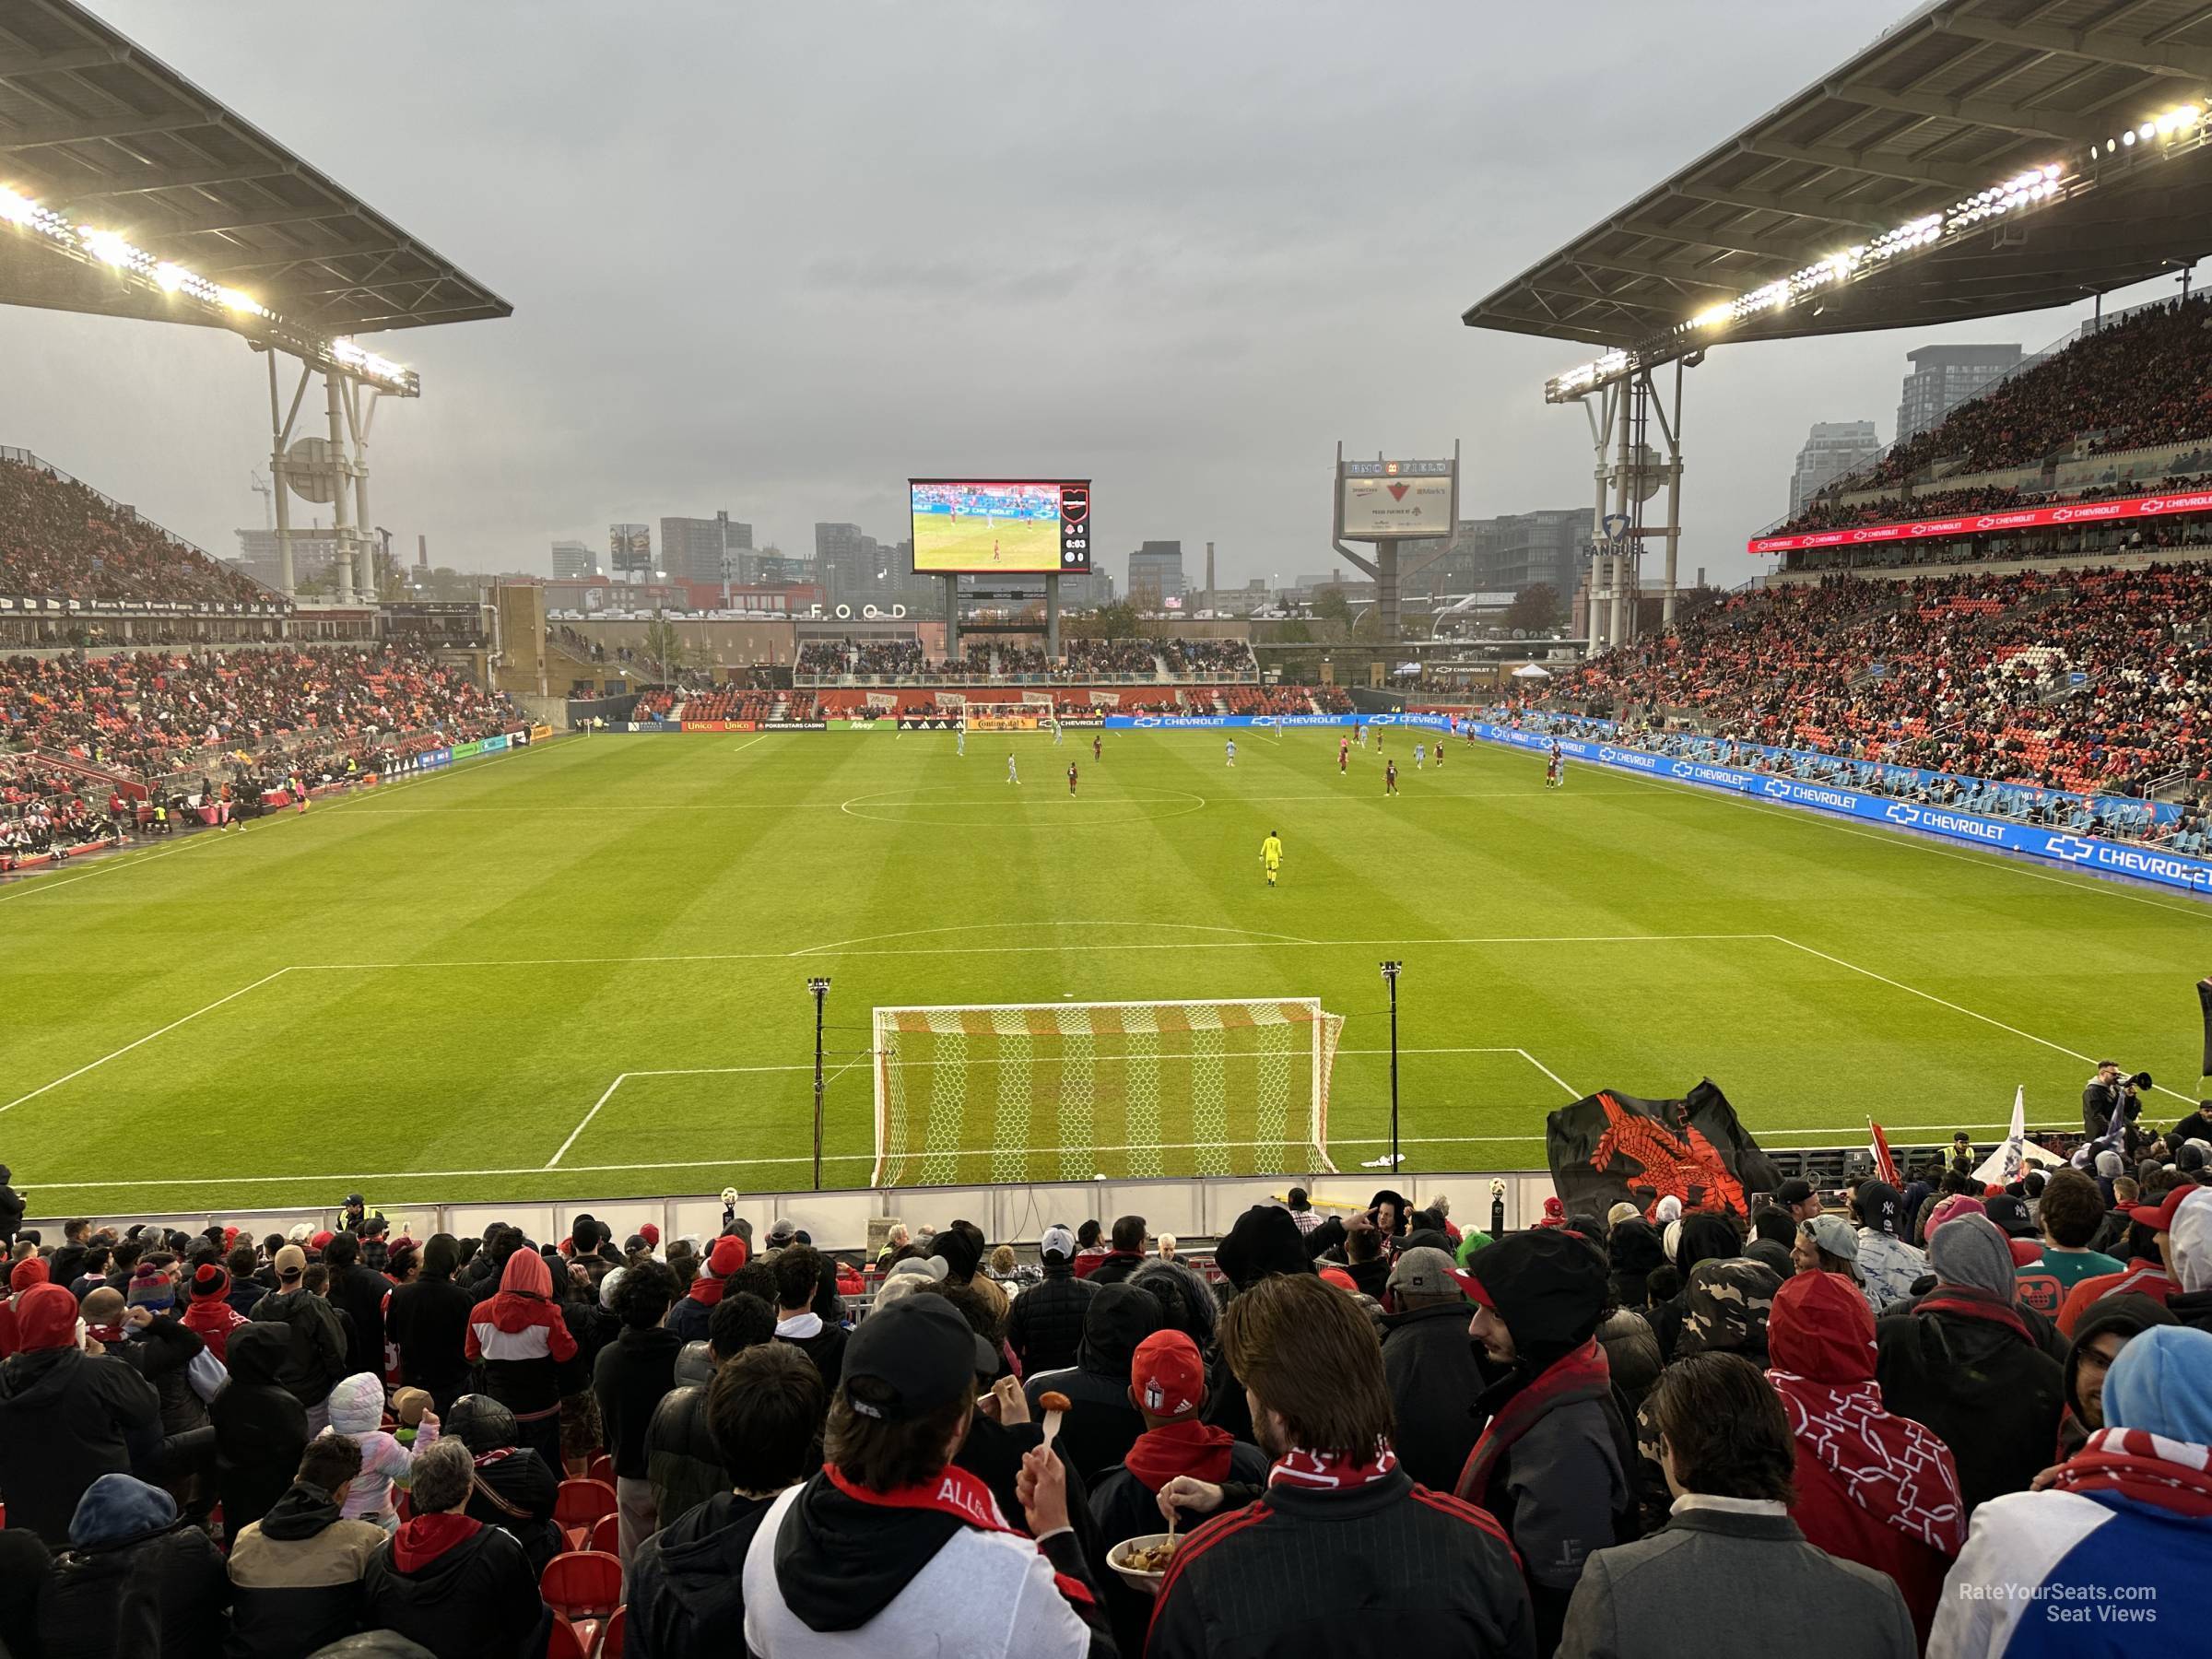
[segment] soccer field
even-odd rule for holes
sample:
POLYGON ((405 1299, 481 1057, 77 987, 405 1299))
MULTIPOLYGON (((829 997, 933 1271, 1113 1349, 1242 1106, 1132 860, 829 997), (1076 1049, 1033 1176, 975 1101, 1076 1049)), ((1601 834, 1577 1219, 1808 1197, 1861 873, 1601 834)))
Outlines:
POLYGON ((1002 569, 1014 571, 1056 571, 1060 569, 1061 524, 1059 517, 991 519, 970 513, 952 522, 936 515, 918 515, 914 521, 917 537, 916 566, 917 571, 960 571, 1002 569))
MULTIPOLYGON (((2089 1059, 2109 1054, 2190 1091, 2210 913, 2197 903, 1796 812, 1584 768, 1547 793, 1536 755, 1453 744, 1445 768, 1412 769, 1412 732, 1388 734, 1404 793, 1387 800, 1371 748, 1338 776, 1335 732, 1241 733, 1232 771, 1219 732, 1110 732, 1094 765, 1088 731, 1049 735, 972 736, 963 759, 950 734, 696 735, 569 739, 270 818, 0 888, 0 1153, 39 1214, 328 1204, 353 1186, 381 1204, 791 1189, 809 1178, 813 975, 830 974, 826 1185, 865 1185, 874 1147, 870 1009, 884 1005, 1312 996, 1346 1018, 1333 1090, 1329 1152, 1347 1173, 1382 1150, 1388 1129, 1388 1027, 1379 960, 1399 958, 1404 1139, 1409 1171, 1542 1168, 1545 1112, 1596 1088, 1672 1097, 1710 1074, 1768 1147, 1857 1141, 1871 1113, 1902 1141, 2001 1128, 2020 1083, 2035 1123, 2074 1121, 2089 1059), (1282 887, 1264 887, 1258 846, 1271 828, 1287 842, 1282 887)), ((1200 1154, 1166 1102, 1159 1167, 1186 1172, 1200 1154)), ((963 1179, 988 1176, 991 1111, 982 1090, 963 1179)), ((1032 1125, 1040 1174, 1050 1176, 1051 1113, 1032 1125)))

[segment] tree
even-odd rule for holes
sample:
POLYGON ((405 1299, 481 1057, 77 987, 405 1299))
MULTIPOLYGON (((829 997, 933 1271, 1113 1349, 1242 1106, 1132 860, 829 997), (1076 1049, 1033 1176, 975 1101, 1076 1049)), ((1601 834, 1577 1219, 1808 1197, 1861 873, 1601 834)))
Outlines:
POLYGON ((665 679, 673 680, 684 666, 688 653, 677 625, 672 619, 657 613, 646 627, 641 653, 659 667, 665 679))
POLYGON ((1312 616, 1319 620, 1335 622, 1349 628, 1351 621, 1349 604, 1340 586, 1332 584, 1316 590, 1312 604, 1312 616))
POLYGON ((1508 628, 1528 633, 1541 633, 1553 629, 1563 618, 1563 610, 1557 590, 1549 583, 1538 583, 1519 592, 1507 610, 1505 620, 1508 628))
POLYGON ((1094 625, 1100 637, 1109 640, 1132 639, 1140 636, 1140 622, 1135 607, 1126 600, 1100 606, 1095 613, 1094 625))

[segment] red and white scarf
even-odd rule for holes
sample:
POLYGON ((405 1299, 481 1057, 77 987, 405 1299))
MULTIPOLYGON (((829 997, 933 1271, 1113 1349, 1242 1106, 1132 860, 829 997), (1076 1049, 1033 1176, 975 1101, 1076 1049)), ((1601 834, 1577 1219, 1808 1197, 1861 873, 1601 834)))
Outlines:
POLYGON ((1951 1453, 1940 1438, 1918 1422, 1886 1412, 1878 1386, 1873 1380, 1839 1387, 1787 1371, 1770 1370, 1767 1374, 1782 1396, 1794 1438, 1841 1480, 1853 1501, 1889 1525, 1948 1556, 1956 1555, 1964 1541, 1967 1516, 1951 1453))
POLYGON ((1386 1441, 1378 1441, 1372 1457, 1365 1459, 1351 1454, 1292 1448, 1272 1466, 1267 1484, 1315 1490, 1346 1491, 1366 1487, 1386 1478, 1398 1466, 1394 1452, 1386 1441))
POLYGON ((2107 1428, 2091 1434, 2080 1451, 2059 1468, 2053 1483, 2061 1489, 2085 1493, 2108 1492, 2191 1518, 2212 1517, 2212 1446, 2169 1439, 2142 1429, 2107 1428))
MULTIPOLYGON (((949 1464, 929 1479, 881 1492, 850 1481, 834 1464, 824 1464, 823 1476, 842 1496, 874 1507, 927 1511, 947 1515, 981 1531, 1002 1533, 1019 1537, 1028 1535, 1007 1522, 986 1484, 971 1473, 949 1464)), ((1080 1581, 1054 1571, 1055 1582, 1065 1597, 1078 1607, 1092 1606, 1095 1599, 1089 1588, 1080 1581)))

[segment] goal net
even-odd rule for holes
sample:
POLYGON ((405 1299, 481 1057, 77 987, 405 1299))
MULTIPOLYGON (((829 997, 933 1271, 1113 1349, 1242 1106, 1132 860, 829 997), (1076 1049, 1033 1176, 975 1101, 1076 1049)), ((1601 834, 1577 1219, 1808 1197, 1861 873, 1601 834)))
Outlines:
POLYGON ((1313 999, 1248 1000, 880 1007, 874 1010, 876 1159, 872 1184, 877 1187, 1196 1174, 1334 1172, 1326 1153, 1329 1083, 1343 1021, 1313 999))

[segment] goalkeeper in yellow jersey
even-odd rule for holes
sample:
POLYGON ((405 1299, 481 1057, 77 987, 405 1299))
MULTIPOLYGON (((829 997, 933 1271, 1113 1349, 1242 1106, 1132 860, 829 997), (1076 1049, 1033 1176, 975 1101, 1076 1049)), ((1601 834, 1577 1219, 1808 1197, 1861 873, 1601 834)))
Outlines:
POLYGON ((1261 851, 1266 884, 1269 888, 1276 888, 1283 853, 1283 844, 1277 831, 1272 830, 1264 841, 1261 851))

